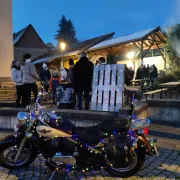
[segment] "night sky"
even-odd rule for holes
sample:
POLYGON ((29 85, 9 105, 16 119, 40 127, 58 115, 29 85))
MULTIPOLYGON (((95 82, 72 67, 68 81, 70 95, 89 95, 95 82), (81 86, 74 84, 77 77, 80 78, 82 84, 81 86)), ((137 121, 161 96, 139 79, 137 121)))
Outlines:
POLYGON ((54 39, 54 35, 56 32, 60 18, 64 14, 66 17, 71 19, 75 26, 77 34, 77 38, 80 40, 84 40, 108 33, 112 32, 116 32, 115 36, 121 36, 138 31, 159 26, 161 26, 163 29, 168 26, 176 23, 180 23, 180 0, 12 0, 13 4, 13 32, 17 32, 17 31, 31 23, 45 43, 50 42, 56 44, 56 41, 54 39))

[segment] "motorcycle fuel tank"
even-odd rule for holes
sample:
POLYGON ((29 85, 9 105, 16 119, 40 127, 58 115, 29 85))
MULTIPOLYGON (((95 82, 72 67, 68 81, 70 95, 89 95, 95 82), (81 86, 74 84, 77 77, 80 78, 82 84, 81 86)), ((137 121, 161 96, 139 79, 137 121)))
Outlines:
POLYGON ((37 126, 36 129, 36 130, 40 136, 45 137, 50 137, 48 138, 57 137, 71 137, 73 136, 69 134, 60 130, 58 130, 54 128, 52 128, 48 126, 40 125, 41 126, 37 126))

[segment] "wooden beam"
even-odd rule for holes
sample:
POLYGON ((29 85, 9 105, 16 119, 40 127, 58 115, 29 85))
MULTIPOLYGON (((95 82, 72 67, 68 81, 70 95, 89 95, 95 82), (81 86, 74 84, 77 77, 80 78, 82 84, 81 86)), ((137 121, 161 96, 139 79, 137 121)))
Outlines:
MULTIPOLYGON (((147 41, 152 42, 153 42, 153 40, 148 38, 147 41)), ((163 43, 160 41, 155 41, 158 43, 163 43)))
MULTIPOLYGON (((156 46, 158 49, 159 52, 159 51, 163 59, 165 64, 166 64, 166 58, 164 57, 164 55, 156 42, 155 42, 156 46)), ((165 66, 166 66, 166 65, 165 66)))
POLYGON ((163 43, 166 43, 165 37, 160 30, 158 33, 157 31, 157 34, 163 43))
POLYGON ((145 39, 143 42, 146 47, 150 46, 146 43, 145 39))
POLYGON ((161 43, 162 41, 158 34, 156 32, 155 34, 155 37, 157 37, 157 40, 158 38, 161 43))
POLYGON ((153 41, 148 48, 146 52, 143 53, 143 58, 144 58, 153 45, 154 43, 154 41, 153 41))
POLYGON ((136 44, 136 42, 133 43, 133 44, 137 49, 141 50, 140 46, 136 44))
POLYGON ((146 40, 144 41, 148 44, 149 47, 151 44, 148 40, 146 40))

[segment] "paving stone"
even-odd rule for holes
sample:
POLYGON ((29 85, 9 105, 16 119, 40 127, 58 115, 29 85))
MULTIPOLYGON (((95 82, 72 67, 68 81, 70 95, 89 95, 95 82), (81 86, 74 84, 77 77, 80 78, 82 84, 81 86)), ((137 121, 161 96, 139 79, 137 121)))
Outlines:
POLYGON ((161 173, 161 171, 156 169, 152 171, 153 173, 153 174, 157 175, 161 173))
POLYGON ((172 175, 167 178, 170 178, 171 180, 174 179, 172 180, 177 180, 177 178, 180 179, 177 177, 173 175, 172 175))

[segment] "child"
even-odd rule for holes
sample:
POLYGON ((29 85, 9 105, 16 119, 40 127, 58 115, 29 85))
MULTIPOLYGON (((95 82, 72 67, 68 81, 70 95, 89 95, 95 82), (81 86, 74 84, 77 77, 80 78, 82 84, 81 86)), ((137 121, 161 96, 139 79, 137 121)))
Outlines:
POLYGON ((57 69, 53 70, 52 74, 52 78, 51 76, 49 86, 50 91, 52 91, 53 100, 53 104, 55 104, 56 90, 56 89, 61 82, 61 79, 58 74, 56 70, 57 69))

